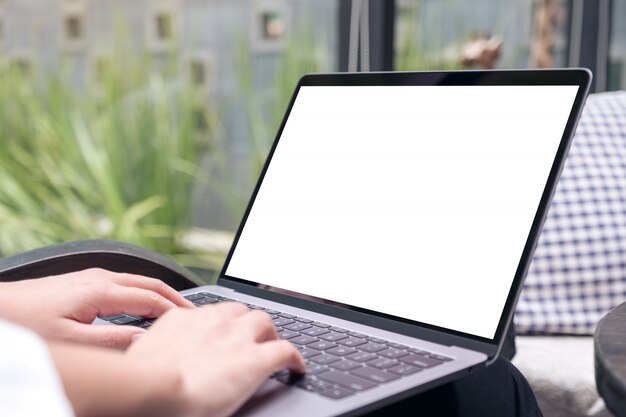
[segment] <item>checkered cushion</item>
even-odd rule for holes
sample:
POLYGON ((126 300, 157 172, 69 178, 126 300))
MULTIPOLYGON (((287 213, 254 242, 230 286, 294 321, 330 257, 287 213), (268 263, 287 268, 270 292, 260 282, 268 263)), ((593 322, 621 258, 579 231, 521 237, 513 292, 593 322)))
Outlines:
POLYGON ((517 333, 553 333, 592 334, 599 319, 610 309, 626 300, 626 91, 590 95, 586 104, 532 262, 517 309, 515 320, 517 333))

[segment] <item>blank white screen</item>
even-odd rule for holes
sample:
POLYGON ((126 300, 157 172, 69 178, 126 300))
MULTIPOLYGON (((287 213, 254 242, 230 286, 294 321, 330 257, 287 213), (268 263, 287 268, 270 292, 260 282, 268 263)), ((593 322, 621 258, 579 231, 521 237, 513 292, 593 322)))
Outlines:
POLYGON ((574 86, 331 86, 301 88, 226 272, 230 276, 484 337, 493 338, 551 167, 578 89, 574 86))

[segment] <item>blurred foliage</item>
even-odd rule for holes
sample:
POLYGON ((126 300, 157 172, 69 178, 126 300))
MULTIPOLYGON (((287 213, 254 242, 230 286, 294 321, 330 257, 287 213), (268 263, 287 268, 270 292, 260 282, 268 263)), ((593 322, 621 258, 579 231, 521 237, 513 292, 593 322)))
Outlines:
POLYGON ((6 256, 37 247, 70 240, 102 238, 119 240, 143 246, 171 256, 186 265, 214 269, 221 260, 181 244, 181 236, 189 227, 191 189, 195 181, 210 181, 199 168, 200 156, 215 145, 212 130, 216 117, 203 94, 186 82, 176 55, 157 63, 147 54, 118 45, 112 56, 98 62, 83 91, 75 87, 69 77, 70 69, 46 72, 41 68, 30 68, 27 72, 21 66, 5 65, 0 68, 0 138, 3 148, 0 157, 0 254, 6 256))
POLYGON ((305 26, 291 35, 283 53, 276 64, 274 82, 268 85, 259 87, 259 83, 255 78, 255 72, 248 44, 239 41, 237 66, 238 72, 238 79, 242 95, 242 103, 245 107, 247 118, 250 124, 251 150, 251 176, 256 180, 264 164, 271 145, 275 138, 299 79, 305 74, 325 71, 329 69, 327 58, 329 54, 326 41, 310 27, 305 26))
POLYGON ((452 70, 463 69, 458 53, 459 45, 450 45, 444 46, 442 42, 437 42, 436 37, 431 34, 428 39, 421 39, 419 28, 420 8, 420 1, 407 3, 407 6, 398 17, 398 33, 396 41, 395 58, 395 70, 400 71, 443 70, 452 70))
POLYGON ((250 193, 265 163, 268 153, 277 133, 298 82, 303 75, 318 72, 329 71, 327 40, 313 29, 310 24, 306 24, 289 35, 283 50, 273 65, 273 78, 268 84, 254 70, 258 68, 245 36, 240 37, 236 48, 236 59, 237 79, 240 95, 237 101, 243 108, 248 125, 246 134, 247 150, 244 184, 237 183, 237 178, 227 172, 236 164, 227 157, 221 158, 222 163, 215 161, 221 177, 230 179, 222 182, 220 196, 230 208, 234 221, 238 222, 250 197, 250 193))
MULTIPOLYGON (((191 78, 183 69, 181 57, 175 52, 156 60, 147 52, 121 42, 110 56, 99 58, 83 88, 77 88, 70 64, 56 72, 22 65, 0 65, 0 136, 4 149, 0 156, 0 256, 7 256, 41 246, 80 239, 112 239, 139 245, 170 256, 185 266, 218 271, 226 254, 220 247, 229 239, 223 233, 198 231, 190 226, 193 189, 197 186, 216 192, 233 213, 233 219, 239 219, 249 195, 241 192, 241 172, 235 172, 232 156, 223 142, 225 135, 207 91, 191 84, 191 78), (202 168, 202 160, 208 161, 209 168, 202 168)), ((244 181, 257 179, 296 84, 303 74, 327 69, 325 42, 310 28, 293 34, 276 62, 274 82, 265 85, 256 78, 248 43, 240 42, 236 67, 241 96, 238 100, 244 108, 249 125, 250 148, 244 181)))

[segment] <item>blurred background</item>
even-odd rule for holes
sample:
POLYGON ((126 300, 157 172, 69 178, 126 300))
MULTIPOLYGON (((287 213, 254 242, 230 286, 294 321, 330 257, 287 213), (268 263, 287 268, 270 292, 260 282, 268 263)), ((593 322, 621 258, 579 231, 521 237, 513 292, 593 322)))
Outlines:
POLYGON ((0 0, 0 257, 46 245, 80 239, 115 239, 154 249, 197 271, 211 282, 220 267, 299 76, 309 72, 338 71, 427 70, 481 68, 589 67, 594 73, 593 92, 626 89, 626 0, 132 0, 0 0))

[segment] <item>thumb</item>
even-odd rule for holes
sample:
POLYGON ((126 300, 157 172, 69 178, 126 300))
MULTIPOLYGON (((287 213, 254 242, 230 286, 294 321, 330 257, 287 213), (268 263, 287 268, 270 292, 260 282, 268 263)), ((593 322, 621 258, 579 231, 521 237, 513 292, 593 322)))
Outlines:
POLYGON ((146 333, 145 329, 131 326, 103 325, 93 325, 80 323, 76 339, 84 343, 92 345, 123 350, 127 348, 132 342, 136 338, 146 333))

